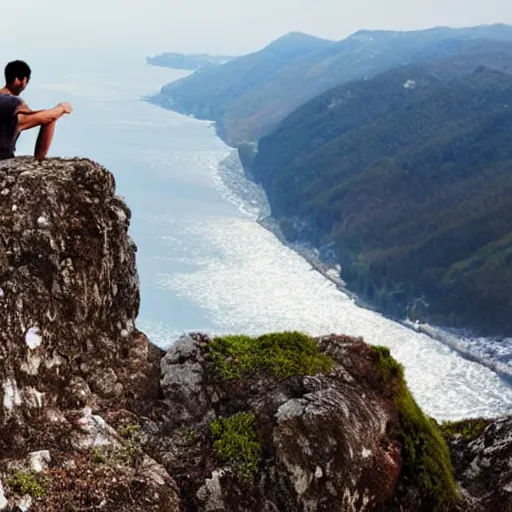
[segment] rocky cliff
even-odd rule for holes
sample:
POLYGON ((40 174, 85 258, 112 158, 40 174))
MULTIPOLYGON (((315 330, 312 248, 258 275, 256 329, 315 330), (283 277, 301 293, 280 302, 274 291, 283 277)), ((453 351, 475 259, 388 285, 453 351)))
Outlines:
POLYGON ((444 427, 453 460, 438 424, 420 411, 406 387, 402 370, 385 348, 370 347, 359 339, 331 335, 314 340, 299 333, 272 334, 253 339, 239 335, 212 339, 200 334, 185 335, 164 355, 135 326, 140 300, 135 260, 136 248, 128 234, 130 211, 116 194, 113 175, 96 163, 82 159, 52 159, 41 163, 22 158, 0 163, 0 510, 5 511, 256 511, 383 511, 480 510, 511 510, 510 419, 444 427))
POLYGON ((0 478, 0 510, 16 505, 26 511, 32 501, 34 510, 141 510, 140 503, 146 503, 144 510, 177 510, 177 496, 167 473, 145 456, 137 468, 130 464, 133 451, 99 414, 105 415, 113 408, 129 407, 153 394, 147 387, 149 368, 147 339, 134 328, 139 306, 139 288, 135 260, 135 245, 128 235, 130 212, 120 197, 115 196, 113 175, 89 160, 49 160, 40 164, 31 159, 18 159, 0 163, 0 478), (116 452, 120 462, 117 469, 94 464, 91 455, 93 450, 108 449, 116 452))

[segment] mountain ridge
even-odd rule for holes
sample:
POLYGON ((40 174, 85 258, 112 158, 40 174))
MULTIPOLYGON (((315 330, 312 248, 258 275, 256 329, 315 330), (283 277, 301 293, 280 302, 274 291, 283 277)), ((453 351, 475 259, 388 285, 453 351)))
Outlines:
POLYGON ((446 55, 457 53, 458 48, 442 47, 442 41, 456 40, 463 44, 477 39, 512 42, 512 28, 506 24, 465 28, 439 28, 416 31, 360 31, 339 42, 323 40, 310 36, 296 46, 294 55, 288 55, 290 39, 284 36, 263 49, 245 56, 241 56, 226 65, 211 69, 206 73, 198 73, 164 86, 159 93, 151 98, 152 102, 198 118, 216 121, 219 135, 232 146, 244 141, 254 141, 275 129, 280 122, 301 105, 318 95, 340 84, 372 76, 389 69, 416 61, 439 57, 443 50, 446 55), (379 42, 369 54, 367 40, 361 41, 361 34, 378 37, 379 42), (286 51, 277 56, 275 51, 285 41, 286 51), (429 55, 430 49, 438 54, 429 55))

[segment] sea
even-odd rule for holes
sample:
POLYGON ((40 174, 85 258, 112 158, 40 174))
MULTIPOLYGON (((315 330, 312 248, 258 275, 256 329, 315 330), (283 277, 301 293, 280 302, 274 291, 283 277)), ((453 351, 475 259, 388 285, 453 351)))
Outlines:
MULTIPOLYGON (((512 340, 477 339, 443 331, 430 326, 404 325, 360 306, 296 252, 283 244, 257 221, 268 213, 264 192, 245 178, 234 151, 217 137, 212 123, 198 120, 151 105, 141 98, 156 92, 164 83, 184 77, 187 72, 149 66, 142 56, 95 56, 76 59, 35 62, 31 82, 23 97, 32 109, 48 108, 61 101, 70 101, 75 112, 59 121, 50 156, 87 157, 102 164, 114 174, 118 194, 124 197, 132 212, 130 232, 138 248, 137 261, 141 287, 141 305, 137 326, 157 345, 168 349, 183 333, 200 331, 212 334, 243 333, 254 335, 272 331, 297 330, 314 335, 340 333, 363 337, 368 343, 388 346, 393 356, 404 365, 406 379, 415 398, 426 413, 439 420, 454 420, 470 417, 493 417, 512 413, 512 387, 506 377, 512 366, 512 340)), ((32 153, 36 134, 25 133, 18 142, 18 154, 32 153)))

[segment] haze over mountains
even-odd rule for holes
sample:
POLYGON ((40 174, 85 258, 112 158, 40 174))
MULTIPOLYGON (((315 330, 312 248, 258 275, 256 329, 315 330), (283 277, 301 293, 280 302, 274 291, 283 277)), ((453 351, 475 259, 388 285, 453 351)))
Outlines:
POLYGON ((227 56, 215 56, 207 54, 195 54, 189 55, 171 52, 167 52, 146 58, 146 61, 154 66, 167 67, 175 69, 196 70, 205 67, 223 64, 233 59, 235 57, 227 56))
POLYGON ((440 28, 411 32, 361 31, 338 43, 296 33, 287 35, 254 54, 237 58, 225 64, 203 68, 190 76, 165 86, 153 101, 183 113, 217 121, 218 132, 228 143, 239 146, 242 158, 256 180, 265 187, 274 215, 289 240, 309 242, 342 265, 342 276, 349 286, 389 313, 402 317, 408 315, 452 326, 467 326, 488 334, 509 334, 512 329, 512 299, 508 298, 512 283, 512 149, 512 26, 496 25, 460 29, 440 28), (243 141, 259 141, 256 156, 243 141))
POLYGON ((280 121, 303 103, 334 86, 359 78, 367 78, 387 69, 465 52, 468 46, 475 51, 474 40, 512 41, 512 28, 503 24, 463 29, 435 28, 430 30, 409 32, 377 31, 359 31, 341 42, 334 42, 299 33, 291 33, 273 42, 260 51, 234 59, 223 66, 206 68, 190 77, 166 85, 162 90, 161 101, 170 101, 169 106, 183 113, 192 114, 201 119, 212 119, 218 122, 221 135, 231 144, 246 140, 255 140, 275 128, 280 121))

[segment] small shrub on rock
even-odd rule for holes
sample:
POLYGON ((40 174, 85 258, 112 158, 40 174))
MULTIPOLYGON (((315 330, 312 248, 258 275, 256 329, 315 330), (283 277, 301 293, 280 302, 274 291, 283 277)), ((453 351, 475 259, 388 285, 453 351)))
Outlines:
POLYGON ((47 482, 43 476, 32 472, 16 471, 7 479, 6 484, 13 492, 22 496, 29 495, 36 500, 44 497, 46 492, 46 486, 47 482))
POLYGON ((454 422, 448 421, 443 422, 440 426, 441 431, 446 439, 454 439, 459 437, 467 441, 471 441, 479 437, 491 422, 488 420, 479 418, 477 419, 467 419, 454 422))

